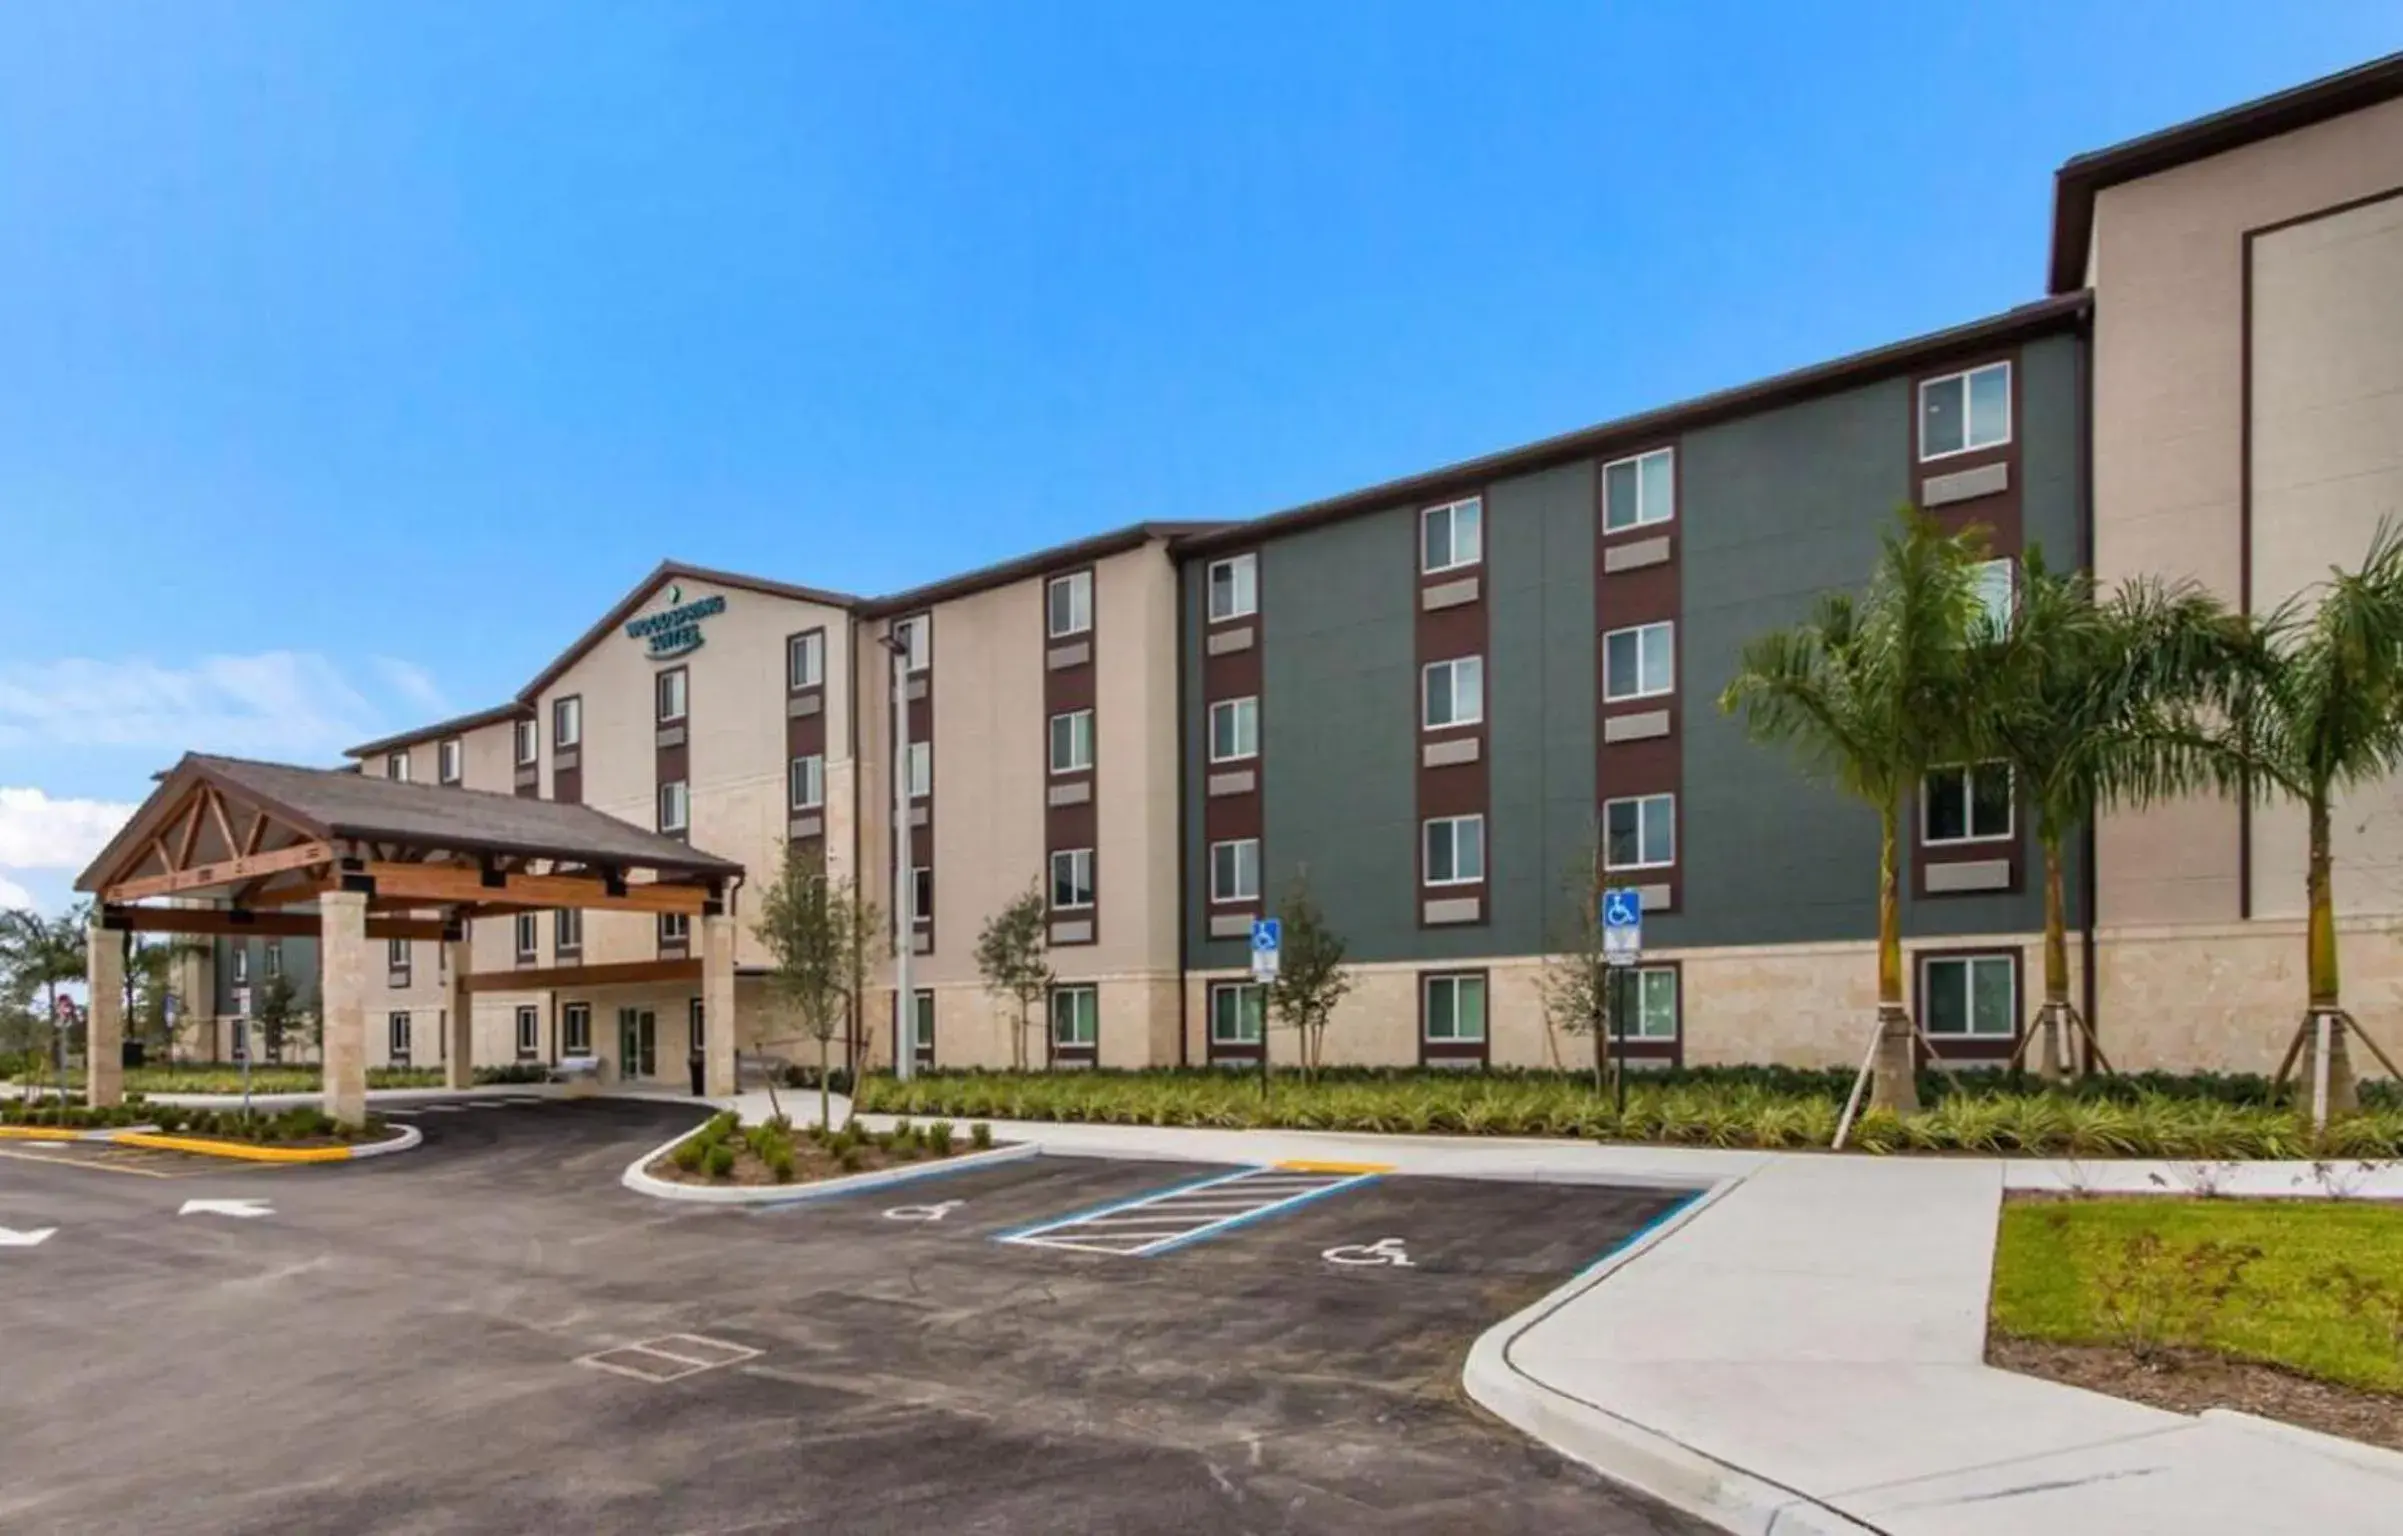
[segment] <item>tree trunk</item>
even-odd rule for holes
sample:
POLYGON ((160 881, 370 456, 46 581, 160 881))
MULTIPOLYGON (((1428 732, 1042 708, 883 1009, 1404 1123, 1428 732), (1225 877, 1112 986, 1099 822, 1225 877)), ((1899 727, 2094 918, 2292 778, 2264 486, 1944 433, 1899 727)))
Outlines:
POLYGON ((1590 978, 1592 990, 1591 1017, 1590 1021, 1593 1046, 1593 1072, 1595 1093, 1599 1097, 1607 1092, 1606 1065, 1605 1012, 1601 978, 1590 978))
POLYGON ((2324 794, 2313 801, 2308 811, 2307 922, 2308 999, 2301 1054, 2300 1103, 2312 1104, 2318 1069, 2318 1014, 2334 1013, 2327 1064, 2329 1114, 2349 1113, 2358 1108, 2358 1095, 2346 1040, 2347 1023, 2342 1011, 2338 948, 2333 905, 2330 822, 2330 809, 2324 794))
POLYGON ((2063 865, 2058 835, 2048 835, 2041 841, 2045 867, 2044 1002, 2040 1017, 2041 1038, 2037 1041, 2039 1078, 2049 1083, 2057 1082, 2064 1074, 2064 1041, 2061 1023, 2068 1015, 2070 1004, 2063 865))
POLYGON ((1898 862, 1898 809, 1890 802, 1881 811, 1881 843, 1878 968, 1878 1037, 1870 1105, 1906 1115, 1920 1108, 1916 1086, 1915 1038, 1904 997, 1898 862))
POLYGON ((830 1050, 830 1037, 826 1034, 820 1034, 818 1041, 820 1048, 820 1086, 821 1104, 820 1125, 822 1130, 831 1131, 830 1050))

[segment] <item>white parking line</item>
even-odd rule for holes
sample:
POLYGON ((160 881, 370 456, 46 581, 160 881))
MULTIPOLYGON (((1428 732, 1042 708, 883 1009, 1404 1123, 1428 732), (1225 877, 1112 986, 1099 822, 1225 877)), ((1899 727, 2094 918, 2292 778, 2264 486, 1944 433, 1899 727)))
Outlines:
POLYGON ((1386 1169, 1375 1165, 1312 1164, 1243 1169, 999 1234, 996 1240, 1010 1244, 1122 1256, 1154 1256, 1377 1178, 1386 1169))

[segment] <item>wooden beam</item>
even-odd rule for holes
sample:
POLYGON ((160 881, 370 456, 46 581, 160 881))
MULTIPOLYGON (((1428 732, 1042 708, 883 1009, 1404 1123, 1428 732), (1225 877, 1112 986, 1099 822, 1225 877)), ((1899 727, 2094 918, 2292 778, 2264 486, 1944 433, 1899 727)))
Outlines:
POLYGON ((216 828, 229 855, 241 852, 236 842, 229 819, 226 814, 222 797, 212 787, 207 790, 209 808, 216 828))
POLYGON ((203 784, 198 790, 185 819, 174 865, 175 870, 180 871, 190 867, 202 821, 203 807, 209 793, 208 785, 203 784))
POLYGON ((231 905, 246 908, 269 908, 293 906, 315 900, 334 883, 331 875, 319 877, 309 870, 303 870, 301 883, 266 889, 267 880, 253 881, 237 888, 231 899, 231 905))
POLYGON ((167 847, 162 834, 151 838, 151 849, 163 874, 173 874, 177 867, 173 856, 167 847))
POLYGON ((250 855, 157 876, 124 881, 105 888, 99 893, 105 903, 128 903, 150 897, 172 895, 219 885, 232 885, 267 874, 305 868, 311 865, 331 862, 336 855, 330 845, 315 841, 266 854, 250 855))
POLYGON ((530 906, 700 915, 709 895, 703 887, 657 883, 626 886, 622 895, 611 895, 603 879, 505 873, 498 884, 487 884, 483 870, 460 865, 413 865, 379 862, 369 864, 365 872, 375 880, 375 894, 474 905, 497 902, 530 906))
POLYGON ((470 993, 545 990, 684 981, 698 982, 702 976, 701 962, 698 958, 543 968, 529 967, 506 971, 472 973, 464 979, 470 993))
POLYGON ((257 854, 269 824, 269 818, 264 810, 255 812, 249 829, 240 848, 241 853, 246 856, 257 854))
MULTIPOLYGON (((307 937, 319 935, 322 921, 315 913, 247 912, 218 908, 111 907, 104 916, 104 925, 108 930, 195 935, 221 935, 275 937, 307 937)), ((369 918, 366 935, 372 939, 404 938, 440 941, 445 926, 439 919, 369 918)))

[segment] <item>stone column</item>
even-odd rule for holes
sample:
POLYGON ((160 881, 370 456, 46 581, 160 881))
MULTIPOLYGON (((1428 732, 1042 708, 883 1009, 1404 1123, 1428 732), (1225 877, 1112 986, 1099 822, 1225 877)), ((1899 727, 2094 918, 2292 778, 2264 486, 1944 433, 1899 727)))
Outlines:
POLYGON ((344 1124, 361 1125, 366 1117, 366 1031, 368 951, 365 929, 367 897, 361 892, 333 891, 321 895, 320 1004, 322 1016, 323 1106, 326 1113, 344 1124))
POLYGON ((701 917, 702 997, 705 1015, 705 1055, 704 1086, 710 1096, 728 1096, 737 1092, 735 986, 735 919, 724 914, 701 917))
POLYGON ((87 967, 88 1001, 86 1058, 87 1102, 93 1107, 112 1106, 122 1102, 122 1054, 125 976, 124 945, 128 935, 104 928, 96 913, 87 931, 87 967))
POLYGON ((468 988, 468 976, 472 947, 463 940, 445 944, 447 966, 446 1013, 446 1087, 462 1090, 473 1085, 473 1022, 472 995, 468 988))

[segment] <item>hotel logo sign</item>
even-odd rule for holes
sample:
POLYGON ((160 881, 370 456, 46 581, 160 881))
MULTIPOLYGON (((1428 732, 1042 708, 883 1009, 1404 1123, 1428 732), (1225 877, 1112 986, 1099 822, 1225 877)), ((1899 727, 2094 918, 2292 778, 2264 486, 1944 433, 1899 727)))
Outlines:
POLYGON ((659 612, 628 621, 624 629, 629 638, 647 641, 647 656, 653 660, 668 660, 696 651, 703 643, 701 621, 725 610, 725 596, 715 595, 683 603, 680 586, 672 585, 666 589, 666 608, 659 612))

